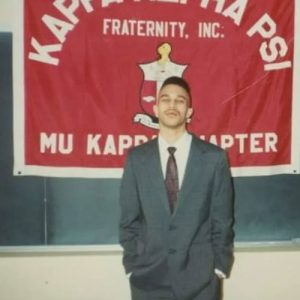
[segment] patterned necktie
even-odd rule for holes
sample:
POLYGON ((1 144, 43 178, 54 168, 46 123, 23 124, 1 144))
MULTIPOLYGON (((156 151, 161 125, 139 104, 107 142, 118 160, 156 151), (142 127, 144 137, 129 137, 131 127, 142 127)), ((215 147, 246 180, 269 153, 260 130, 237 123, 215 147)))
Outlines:
POLYGON ((177 148, 173 147, 168 147, 169 157, 167 163, 165 182, 165 184, 167 189, 169 204, 171 212, 172 213, 173 213, 177 200, 177 194, 179 189, 178 178, 178 174, 176 160, 174 154, 177 148))

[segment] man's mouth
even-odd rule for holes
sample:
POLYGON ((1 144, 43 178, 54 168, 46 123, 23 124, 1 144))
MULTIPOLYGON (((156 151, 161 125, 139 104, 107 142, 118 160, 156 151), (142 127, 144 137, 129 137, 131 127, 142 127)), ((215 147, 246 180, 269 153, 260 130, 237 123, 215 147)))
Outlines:
POLYGON ((169 116, 177 116, 178 114, 178 112, 174 110, 168 110, 170 111, 166 111, 166 115, 169 116))

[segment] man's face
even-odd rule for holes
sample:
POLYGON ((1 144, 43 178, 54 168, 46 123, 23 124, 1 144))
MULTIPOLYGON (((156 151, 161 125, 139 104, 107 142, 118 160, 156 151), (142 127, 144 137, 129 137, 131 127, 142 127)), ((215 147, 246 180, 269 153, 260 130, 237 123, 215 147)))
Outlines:
POLYGON ((188 94, 185 89, 177 85, 173 84, 169 84, 160 90, 157 101, 156 105, 154 107, 154 111, 159 120, 160 126, 167 128, 171 128, 175 129, 185 127, 187 119, 191 116, 193 111, 191 107, 189 107, 190 102, 190 98, 188 94))

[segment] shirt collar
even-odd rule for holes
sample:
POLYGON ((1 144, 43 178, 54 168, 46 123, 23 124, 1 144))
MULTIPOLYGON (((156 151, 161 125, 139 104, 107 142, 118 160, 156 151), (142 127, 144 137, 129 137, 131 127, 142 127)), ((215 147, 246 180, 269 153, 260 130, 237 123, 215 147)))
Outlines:
POLYGON ((190 137, 190 135, 186 130, 182 135, 175 143, 171 145, 167 143, 167 141, 163 138, 161 134, 159 134, 158 138, 159 146, 166 149, 171 146, 176 147, 178 149, 183 147, 186 146, 188 141, 190 137))

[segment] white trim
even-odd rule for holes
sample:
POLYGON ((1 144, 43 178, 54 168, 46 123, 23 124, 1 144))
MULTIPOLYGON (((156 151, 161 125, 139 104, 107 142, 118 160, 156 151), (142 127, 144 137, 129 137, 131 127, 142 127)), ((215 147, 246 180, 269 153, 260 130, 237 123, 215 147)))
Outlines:
MULTIPOLYGON (((34 176, 57 177, 84 178, 121 178, 123 173, 123 168, 91 168, 69 167, 55 167, 33 166, 24 166, 23 164, 23 168, 14 168, 14 175, 23 176, 34 176)), ((299 168, 298 170, 291 165, 279 165, 281 166, 265 167, 235 167, 231 168, 232 177, 262 176, 265 176, 283 174, 294 174, 299 173, 299 168)))
POLYGON ((295 11, 294 34, 294 54, 293 77, 293 90, 292 113, 292 151, 291 155, 292 163, 298 174, 300 167, 300 125, 298 121, 300 114, 300 93, 299 89, 300 85, 300 1, 295 0, 295 11))
POLYGON ((3 254, 13 255, 20 254, 42 254, 40 255, 47 254, 54 254, 58 253, 61 254, 65 253, 69 254, 76 253, 74 254, 81 253, 92 253, 99 252, 103 253, 110 252, 108 253, 117 252, 122 252, 121 246, 117 244, 111 244, 109 245, 79 245, 73 246, 65 245, 43 246, 8 246, 0 247, 0 255, 3 254))
POLYGON ((83 178, 121 178, 123 173, 123 168, 91 168, 69 167, 55 167, 33 166, 24 166, 24 164, 22 168, 15 168, 14 175, 32 175, 50 177, 69 177, 76 178, 74 177, 83 178))
MULTIPOLYGON (((111 253, 121 254, 123 251, 122 247, 118 244, 110 244, 106 245, 63 245, 41 246, 0 246, 0 256, 9 255, 7 256, 24 255, 56 255, 68 254, 66 255, 74 254, 78 255, 83 254, 113 254, 111 253)), ((239 242, 234 242, 234 251, 238 252, 265 251, 290 251, 299 250, 300 244, 299 239, 295 239, 288 241, 283 241, 239 242)))
POLYGON ((299 173, 299 169, 294 168, 294 166, 290 165, 279 165, 277 166, 256 167, 233 167, 231 168, 231 172, 233 177, 237 177, 256 176, 267 176, 271 175, 288 174, 294 174, 299 173))
POLYGON ((25 122, 24 118, 25 114, 24 99, 24 54, 23 31, 23 1, 14 0, 14 5, 17 9, 14 10, 13 35, 13 136, 14 158, 14 174, 16 175, 18 172, 19 166, 24 166, 25 161, 24 160, 25 151, 24 146, 24 127, 25 122))

